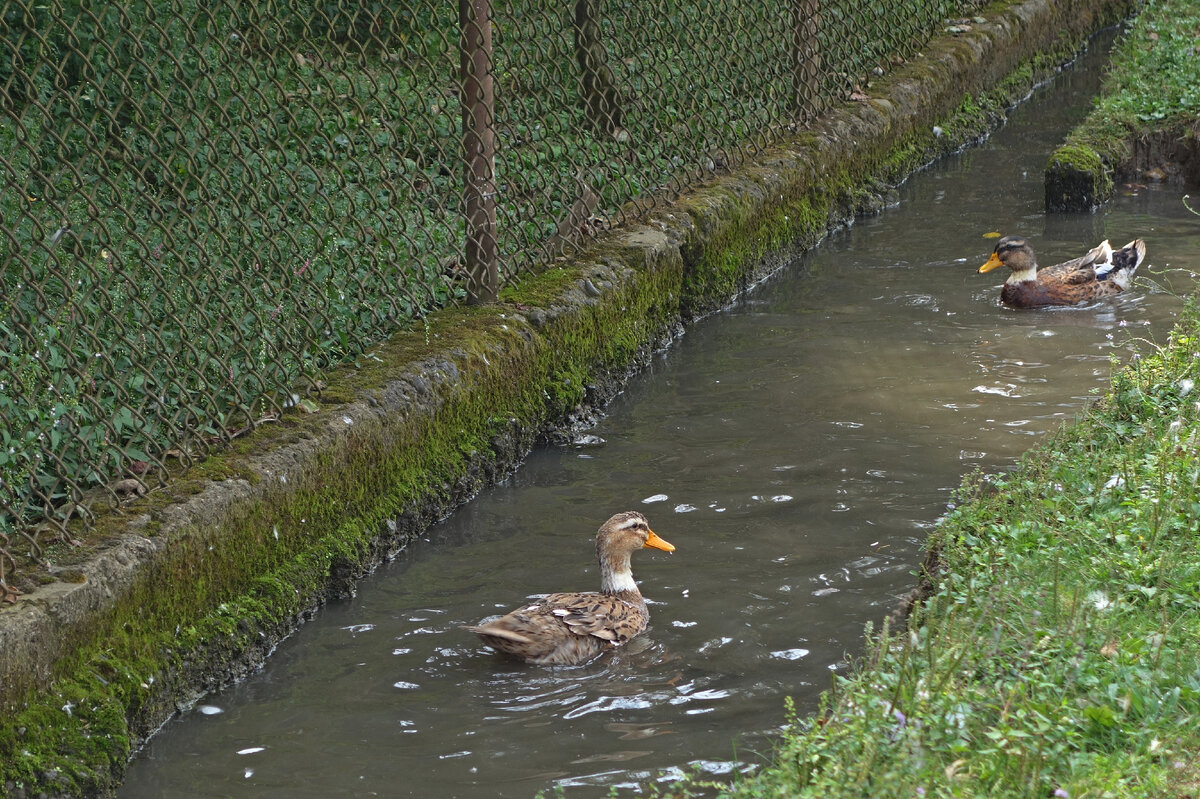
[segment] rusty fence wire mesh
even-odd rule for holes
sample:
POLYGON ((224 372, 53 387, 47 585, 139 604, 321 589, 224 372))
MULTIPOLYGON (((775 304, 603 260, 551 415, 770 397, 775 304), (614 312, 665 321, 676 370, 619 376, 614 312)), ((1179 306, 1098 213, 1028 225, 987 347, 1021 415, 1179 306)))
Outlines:
POLYGON ((206 452, 306 398, 331 365, 361 356, 375 341, 449 303, 488 298, 486 275, 501 286, 547 264, 594 231, 628 219, 742 159, 852 93, 870 74, 915 51, 950 18, 971 14, 975 4, 942 0, 788 0, 493 1, 414 2, 241 0, 0 0, 0 415, 0 598, 16 596, 15 568, 80 535, 97 507, 143 493, 206 452))

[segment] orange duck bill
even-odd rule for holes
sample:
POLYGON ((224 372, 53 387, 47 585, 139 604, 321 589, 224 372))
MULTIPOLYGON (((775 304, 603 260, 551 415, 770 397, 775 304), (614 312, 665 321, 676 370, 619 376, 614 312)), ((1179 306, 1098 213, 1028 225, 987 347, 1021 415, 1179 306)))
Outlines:
POLYGON ((1003 265, 1002 261, 998 257, 997 253, 993 252, 990 257, 989 260, 979 267, 977 271, 981 274, 989 272, 1003 265))
POLYGON ((655 548, 669 553, 675 551, 675 546, 664 540, 652 531, 650 531, 643 548, 655 548))

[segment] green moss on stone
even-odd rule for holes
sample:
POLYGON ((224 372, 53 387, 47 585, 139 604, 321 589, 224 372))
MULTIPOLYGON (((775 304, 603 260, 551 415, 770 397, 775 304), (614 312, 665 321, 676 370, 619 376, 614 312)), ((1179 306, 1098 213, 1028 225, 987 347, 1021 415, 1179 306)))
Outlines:
POLYGON ((1048 211, 1091 210, 1110 198, 1113 192, 1113 183, 1110 166, 1095 148, 1073 141, 1058 148, 1051 156, 1045 171, 1045 203, 1048 211))

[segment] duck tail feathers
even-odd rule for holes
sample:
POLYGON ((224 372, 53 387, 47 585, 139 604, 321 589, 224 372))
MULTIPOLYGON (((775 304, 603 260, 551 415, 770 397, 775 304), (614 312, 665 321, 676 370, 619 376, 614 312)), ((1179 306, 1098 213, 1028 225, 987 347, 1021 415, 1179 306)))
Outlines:
POLYGON ((1120 252, 1127 253, 1133 258, 1133 264, 1127 269, 1131 273, 1139 266, 1146 256, 1147 250, 1145 242, 1141 239, 1135 239, 1123 247, 1120 252))
POLYGON ((511 642, 518 644, 529 644, 534 642, 529 637, 503 627, 493 624, 486 624, 477 626, 463 625, 462 628, 480 636, 484 636, 511 642))
MULTIPOLYGON (((1146 255, 1146 247, 1144 241, 1140 239, 1136 239, 1118 250, 1107 248, 1108 252, 1105 258, 1096 260, 1095 267, 1096 277, 1101 280, 1111 280, 1122 290, 1126 290, 1130 287, 1134 273, 1146 255)), ((1094 253, 1107 245, 1105 241, 1101 246, 1092 251, 1094 253)))

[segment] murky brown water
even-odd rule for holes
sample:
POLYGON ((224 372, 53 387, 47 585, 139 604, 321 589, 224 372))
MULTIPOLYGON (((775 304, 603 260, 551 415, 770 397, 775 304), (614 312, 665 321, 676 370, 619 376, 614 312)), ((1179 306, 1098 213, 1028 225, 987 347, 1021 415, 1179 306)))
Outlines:
POLYGON ((763 760, 789 695, 805 713, 861 644, 864 623, 882 619, 911 586, 924 538, 966 470, 1000 469, 1076 413, 1093 391, 1107 386, 1111 355, 1127 355, 1130 338, 1164 339, 1182 302, 1171 294, 1144 286, 1117 301, 1086 309, 1015 312, 997 306, 999 276, 974 273, 992 248, 985 232, 1023 233, 1034 241, 1045 264, 1078 254, 1101 238, 1147 238, 1150 268, 1195 268, 1200 219, 1186 214, 1178 187, 1145 188, 1098 213, 1047 217, 1042 212, 1042 171, 1049 151, 1084 111, 1101 67, 1094 54, 1027 103, 987 145, 936 165, 907 182, 900 207, 835 236, 730 309, 699 324, 629 387, 594 433, 603 444, 537 451, 514 478, 481 496, 364 584, 356 600, 334 603, 280 648, 260 674, 213 697, 166 726, 132 764, 121 797, 528 797, 557 785, 576 798, 696 770, 721 775, 763 760), (677 553, 640 552, 634 570, 652 603, 652 629, 624 652, 584 667, 554 670, 499 662, 459 626, 512 607, 532 593, 598 587, 591 535, 608 514, 642 509, 677 553))

